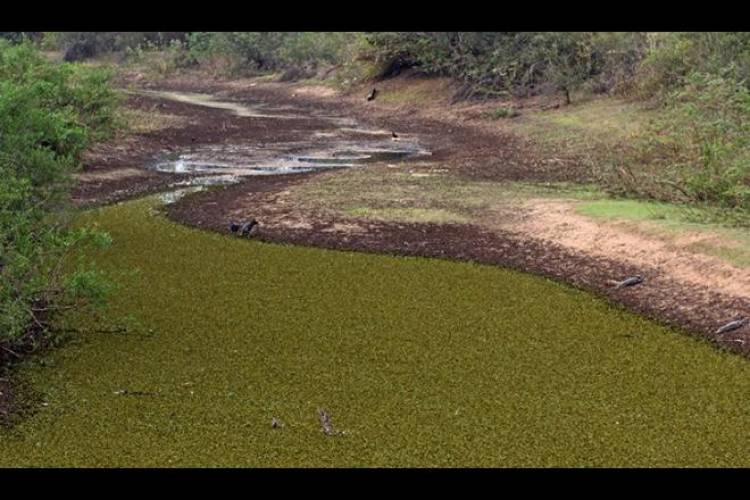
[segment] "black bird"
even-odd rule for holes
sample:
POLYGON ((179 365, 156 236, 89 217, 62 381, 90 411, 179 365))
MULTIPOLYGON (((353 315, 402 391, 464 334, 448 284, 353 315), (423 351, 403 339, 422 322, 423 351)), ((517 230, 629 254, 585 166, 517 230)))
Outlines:
POLYGON ((373 88, 367 97, 367 101, 371 101, 375 99, 377 92, 378 92, 376 88, 373 88))
POLYGON ((240 228, 240 224, 236 222, 232 221, 229 226, 230 230, 232 233, 236 233, 238 232, 240 228))
POLYGON ((730 322, 724 325, 714 332, 718 335, 722 334, 739 329, 748 324, 749 318, 745 317, 741 317, 738 319, 730 322))
POLYGON ((627 278, 619 282, 616 282, 615 287, 617 289, 624 287, 634 286, 643 282, 643 277, 639 275, 635 275, 627 278))
POLYGON ((244 236, 250 236, 253 229, 257 226, 258 226, 258 221, 257 223, 256 219, 252 219, 252 220, 241 225, 241 235, 244 236))

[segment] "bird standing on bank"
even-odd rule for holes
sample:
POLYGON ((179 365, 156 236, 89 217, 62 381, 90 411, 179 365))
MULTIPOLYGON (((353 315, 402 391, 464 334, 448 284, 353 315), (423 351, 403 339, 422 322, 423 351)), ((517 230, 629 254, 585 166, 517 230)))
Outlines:
POLYGON ((253 229, 257 227, 258 223, 255 218, 250 221, 245 223, 241 226, 241 235, 244 236, 250 236, 253 229))
POLYGON ((373 88, 367 97, 367 101, 371 101, 374 100, 378 92, 376 88, 373 88))

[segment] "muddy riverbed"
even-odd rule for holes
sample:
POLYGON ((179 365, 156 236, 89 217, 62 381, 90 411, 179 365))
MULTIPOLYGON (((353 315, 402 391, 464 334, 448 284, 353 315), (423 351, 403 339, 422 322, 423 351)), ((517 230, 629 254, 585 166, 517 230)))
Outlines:
MULTIPOLYGON (((549 276, 601 294, 636 311, 718 341, 725 347, 749 354, 748 333, 744 330, 728 336, 714 337, 715 329, 726 321, 750 309, 750 300, 715 287, 678 280, 661 267, 586 252, 541 239, 539 231, 503 230, 477 223, 451 224, 392 221, 342 215, 325 208, 298 203, 294 187, 314 179, 325 189, 325 179, 343 169, 389 169, 417 176, 436 175, 441 178, 496 183, 511 181, 585 179, 573 167, 540 162, 517 138, 490 133, 459 121, 420 117, 416 111, 402 112, 348 98, 301 96, 295 88, 276 84, 252 84, 243 88, 178 81, 164 84, 164 90, 131 95, 129 105, 137 109, 155 110, 184 117, 184 126, 139 135, 136 148, 117 150, 114 155, 94 155, 75 194, 80 204, 97 203, 139 196, 147 192, 181 190, 166 198, 176 202, 168 212, 177 221, 226 233, 228 221, 256 218, 261 222, 260 239, 332 248, 449 258, 497 264, 549 276), (646 286, 614 291, 608 282, 634 274, 647 275, 646 286), (196 195, 204 186, 225 185, 196 195), (132 174, 117 177, 123 169, 132 174)), ((520 205, 505 217, 526 217, 531 213, 520 205)), ((404 193, 393 192, 393 199, 398 202, 404 193)))

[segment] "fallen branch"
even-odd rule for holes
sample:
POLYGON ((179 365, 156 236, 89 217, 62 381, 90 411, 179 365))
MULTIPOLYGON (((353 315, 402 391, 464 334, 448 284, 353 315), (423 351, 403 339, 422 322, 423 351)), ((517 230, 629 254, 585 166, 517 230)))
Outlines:
POLYGON ((20 359, 21 357, 20 355, 8 348, 4 346, 0 346, 1 349, 20 359))

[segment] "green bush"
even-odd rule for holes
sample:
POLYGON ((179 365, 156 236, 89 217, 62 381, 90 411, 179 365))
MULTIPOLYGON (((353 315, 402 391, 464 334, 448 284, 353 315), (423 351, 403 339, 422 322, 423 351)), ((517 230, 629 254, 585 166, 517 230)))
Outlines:
POLYGON ((90 245, 106 245, 109 237, 91 228, 69 228, 69 214, 66 210, 71 171, 77 166, 80 153, 92 141, 104 138, 112 131, 114 110, 118 99, 107 83, 109 76, 104 71, 49 63, 28 43, 12 46, 0 40, 0 176, 3 180, 0 184, 0 345, 25 344, 48 330, 55 313, 70 308, 100 304, 110 284, 83 261, 75 262, 78 249, 90 245))
POLYGON ((513 107, 500 107, 491 111, 486 114, 487 118, 496 119, 515 118, 521 114, 518 110, 513 107))
POLYGON ((750 83, 750 32, 699 32, 677 33, 652 33, 648 36, 649 50, 645 55, 636 75, 639 96, 645 98, 662 97, 688 83, 688 79, 695 73, 707 74, 739 82, 750 83))
POLYGON ((601 38, 596 33, 580 32, 388 32, 367 34, 368 40, 374 48, 376 59, 384 65, 383 77, 403 67, 418 67, 423 73, 449 76, 462 80, 468 88, 483 90, 500 90, 525 95, 560 91, 569 100, 571 91, 586 81, 597 76, 603 68, 605 57, 599 46, 601 38))
POLYGON ((335 65, 344 62, 347 55, 351 55, 350 48, 361 35, 355 33, 337 32, 192 32, 188 38, 188 45, 191 56, 201 62, 208 63, 223 58, 230 69, 235 71, 258 72, 304 67, 314 69, 322 65, 335 65))
POLYGON ((693 73, 684 77, 683 86, 666 94, 664 107, 626 150, 626 154, 607 169, 607 181, 623 193, 670 201, 701 203, 734 211, 750 209, 750 91, 741 82, 701 73, 693 73))
POLYGON ((185 41, 187 33, 183 32, 48 32, 43 34, 41 42, 42 46, 47 49, 65 51, 67 60, 78 60, 96 56, 103 53, 133 49, 148 45, 159 47, 166 47, 174 40, 185 41))

